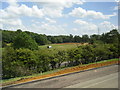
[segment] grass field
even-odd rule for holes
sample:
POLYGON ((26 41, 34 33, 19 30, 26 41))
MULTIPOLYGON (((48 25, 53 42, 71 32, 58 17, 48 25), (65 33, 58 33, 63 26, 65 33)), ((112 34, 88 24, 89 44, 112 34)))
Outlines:
MULTIPOLYGON (((80 43, 57 43, 59 44, 55 44, 41 45, 40 44, 39 49, 43 49, 41 50, 45 49, 43 50, 47 49, 48 50, 47 46, 51 46, 53 47, 49 49, 52 50, 66 50, 70 49, 75 48, 81 45, 86 45, 87 43, 82 44, 80 43)), ((7 45, 7 46, 11 46, 11 43, 10 43, 8 44, 7 45)), ((4 48, 0 48, 0 50, 4 50, 4 48)))
POLYGON ((70 49, 75 48, 81 45, 85 45, 87 44, 75 43, 60 43, 58 44, 51 44, 40 46, 39 45, 39 49, 48 49, 47 46, 51 46, 53 47, 49 49, 62 50, 66 50, 70 49))

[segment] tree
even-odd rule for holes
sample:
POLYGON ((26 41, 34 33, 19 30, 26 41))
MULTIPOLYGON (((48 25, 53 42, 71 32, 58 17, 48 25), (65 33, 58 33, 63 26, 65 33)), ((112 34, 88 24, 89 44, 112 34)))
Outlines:
POLYGON ((58 64, 58 69, 60 67, 62 63, 66 61, 68 59, 67 56, 67 52, 65 50, 61 50, 57 52, 56 57, 57 58, 55 58, 58 64))
POLYGON ((52 38, 51 36, 51 42, 53 43, 57 43, 57 40, 54 35, 52 38))
POLYGON ((2 51, 2 67, 3 73, 2 71, 3 75, 2 77, 5 78, 10 78, 15 76, 14 69, 16 68, 12 69, 14 66, 14 64, 12 67, 11 62, 13 62, 14 59, 15 61, 15 50, 12 48, 8 48, 8 47, 3 50, 5 51, 2 51))
POLYGON ((82 48, 81 58, 84 60, 85 60, 85 64, 94 62, 94 58, 93 47, 91 45, 88 45, 80 47, 82 48))
POLYGON ((62 43, 63 41, 62 37, 58 36, 55 38, 57 39, 57 43, 62 43))
POLYGON ((91 44, 100 42, 100 35, 99 35, 94 34, 90 36, 90 39, 89 43, 91 44))
POLYGON ((48 41, 46 35, 35 35, 34 38, 36 42, 40 45, 44 45, 48 43, 48 41))
POLYGON ((82 41, 83 43, 88 42, 89 42, 89 36, 87 35, 82 35, 82 41))
POLYGON ((32 51, 28 49, 18 49, 14 50, 12 47, 8 47, 3 51, 2 58, 2 64, 3 74, 3 78, 9 78, 21 76, 30 75, 33 73, 34 73, 38 72, 36 71, 37 67, 36 69, 37 63, 37 58, 33 51, 32 51))
POLYGON ((13 43, 14 38, 16 37, 16 33, 14 31, 10 31, 4 30, 2 32, 2 41, 6 43, 13 43))
POLYGON ((73 35, 71 33, 69 36, 69 42, 73 42, 73 35))
POLYGON ((74 42, 80 43, 81 41, 81 37, 80 36, 76 36, 75 34, 74 38, 74 42))
POLYGON ((37 49, 36 54, 38 58, 37 61, 38 59, 38 66, 37 64, 38 70, 38 72, 44 72, 50 70, 50 63, 54 58, 54 54, 52 53, 53 51, 52 52, 48 50, 42 49, 44 50, 38 50, 37 49))
POLYGON ((73 52, 75 52, 75 49, 71 49, 67 51, 68 55, 68 61, 67 59, 68 63, 68 66, 73 66, 74 64, 74 56, 77 55, 73 52))
POLYGON ((120 43, 118 42, 119 40, 119 34, 117 30, 115 29, 113 29, 113 30, 107 33, 103 34, 102 34, 100 39, 105 43, 113 44, 114 43, 120 43))
POLYGON ((23 31, 20 29, 19 29, 15 32, 20 33, 23 31))
POLYGON ((25 64, 27 68, 30 69, 35 68, 36 64, 36 59, 37 59, 34 53, 32 53, 34 52, 28 49, 24 49, 20 48, 21 49, 17 49, 16 52, 16 60, 18 60, 22 62, 23 62, 24 66, 25 64))
POLYGON ((19 34, 18 35, 15 39, 13 45, 14 48, 16 49, 23 48, 27 48, 31 50, 35 50, 38 49, 38 46, 36 42, 34 41, 36 40, 34 40, 27 34, 23 32, 22 32, 19 34))

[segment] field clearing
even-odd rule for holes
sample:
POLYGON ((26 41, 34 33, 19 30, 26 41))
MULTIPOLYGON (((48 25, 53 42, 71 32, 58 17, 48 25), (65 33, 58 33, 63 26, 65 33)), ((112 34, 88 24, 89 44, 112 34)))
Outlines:
POLYGON ((80 43, 59 43, 55 44, 51 44, 39 46, 39 49, 48 49, 47 46, 51 46, 53 47, 49 49, 62 50, 66 50, 75 48, 82 45, 87 45, 87 43, 82 44, 80 43))

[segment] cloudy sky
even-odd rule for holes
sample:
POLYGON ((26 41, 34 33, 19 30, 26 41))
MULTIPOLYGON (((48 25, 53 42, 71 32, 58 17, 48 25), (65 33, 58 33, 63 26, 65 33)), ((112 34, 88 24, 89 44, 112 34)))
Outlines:
POLYGON ((87 34, 89 35, 94 34, 98 34, 98 28, 100 34, 104 32, 107 32, 114 28, 117 28, 118 26, 118 3, 116 2, 89 2, 81 0, 41 0, 34 2, 18 2, 15 0, 7 0, 6 2, 2 2, 1 0, 0 7, 0 27, 1 29, 14 30, 21 29, 24 31, 29 31, 41 34, 52 35, 69 35, 67 34, 80 35, 87 34))

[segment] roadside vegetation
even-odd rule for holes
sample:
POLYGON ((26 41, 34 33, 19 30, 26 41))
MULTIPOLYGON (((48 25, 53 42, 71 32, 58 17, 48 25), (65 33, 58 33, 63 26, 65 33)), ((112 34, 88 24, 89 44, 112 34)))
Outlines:
POLYGON ((56 76, 67 73, 79 72, 84 70, 88 70, 90 68, 97 68, 103 66, 114 64, 118 64, 118 59, 109 59, 111 60, 106 60, 100 61, 96 63, 92 63, 80 65, 71 67, 63 67, 58 69, 52 70, 45 72, 37 74, 34 74, 29 76, 25 76, 19 77, 8 79, 2 80, 2 85, 4 86, 13 84, 17 84, 23 82, 28 82, 34 80, 38 80, 43 78, 47 78, 51 77, 56 76))
POLYGON ((70 34, 71 35, 65 36, 62 35, 58 36, 48 36, 31 32, 25 31, 24 32, 20 30, 14 31, 1 30, 2 32, 2 48, 4 48, 2 51, 2 64, 3 74, 2 76, 3 80, 19 77, 28 76, 35 74, 38 74, 47 72, 53 70, 61 69, 63 67, 69 67, 99 62, 104 60, 108 60, 112 59, 117 58, 119 57, 118 48, 120 47, 118 43, 119 41, 120 35, 116 29, 113 30, 107 33, 105 33, 101 35, 90 35, 92 36, 85 35, 81 36, 83 37, 78 36, 74 36, 70 34), (52 46, 52 48, 47 48, 48 45, 52 46))

